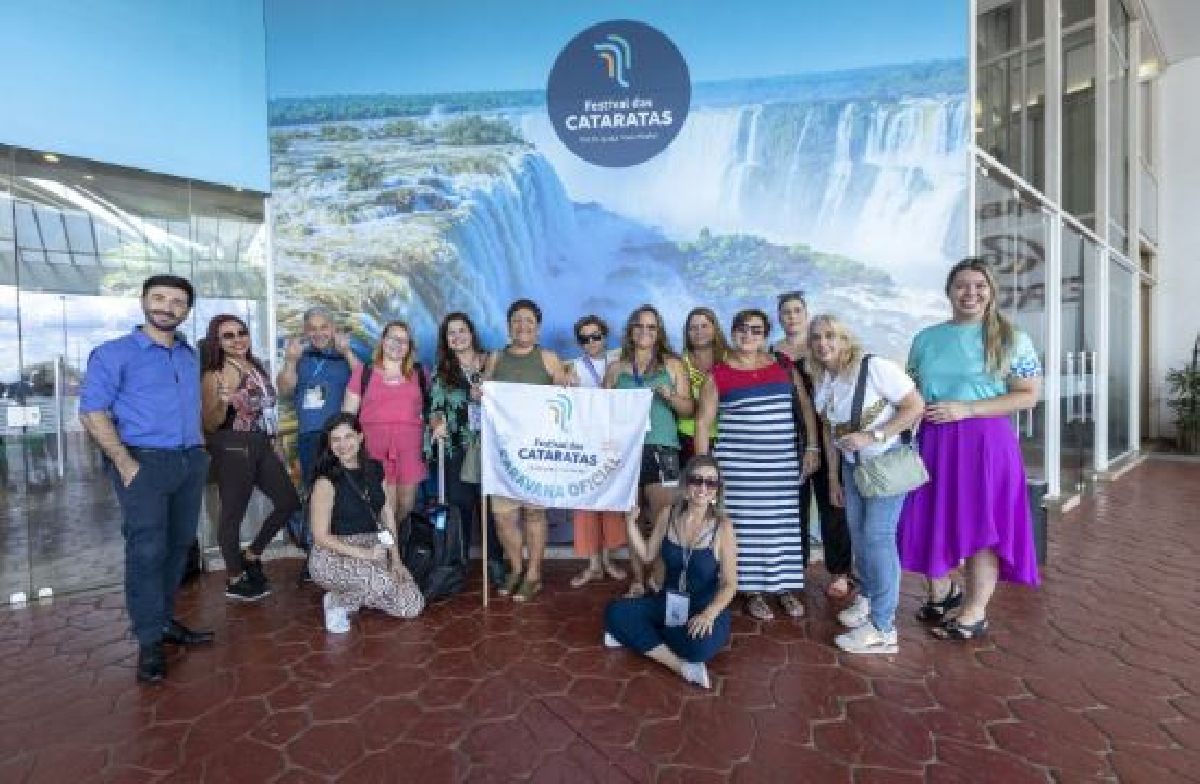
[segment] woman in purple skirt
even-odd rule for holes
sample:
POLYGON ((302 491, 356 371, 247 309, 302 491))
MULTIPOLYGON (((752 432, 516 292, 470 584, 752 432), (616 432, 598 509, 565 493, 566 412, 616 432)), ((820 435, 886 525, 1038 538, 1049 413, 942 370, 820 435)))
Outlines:
POLYGON ((928 406, 918 437, 921 453, 932 480, 908 495, 901 517, 898 538, 902 567, 929 578, 929 596, 916 615, 920 621, 935 623, 933 635, 942 639, 971 639, 987 634, 987 607, 998 580, 1036 586, 1039 582, 1024 468, 1017 436, 1008 417, 1015 411, 1032 408, 1038 402, 1041 370, 1039 358, 1028 336, 1014 328, 996 307, 997 284, 989 266, 979 258, 966 258, 951 269, 944 287, 952 308, 952 320, 924 329, 914 338, 907 366, 928 406), (963 563, 961 585, 951 575, 963 563))

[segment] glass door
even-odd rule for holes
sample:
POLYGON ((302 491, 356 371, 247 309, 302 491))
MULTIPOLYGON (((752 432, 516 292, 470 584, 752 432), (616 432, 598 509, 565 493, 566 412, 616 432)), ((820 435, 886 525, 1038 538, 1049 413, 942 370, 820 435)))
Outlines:
POLYGON ((140 304, 135 297, 105 297, 22 291, 19 296, 22 333, 22 375, 26 380, 22 393, 27 411, 33 414, 20 434, 22 467, 25 478, 22 494, 14 500, 26 519, 29 532, 31 586, 37 592, 61 593, 117 584, 122 580, 123 550, 120 509, 104 467, 103 455, 83 429, 78 415, 79 395, 89 353, 95 345, 125 333, 141 320, 140 304))
POLYGON ((1070 224, 1064 224, 1062 240, 1062 333, 1061 338, 1062 364, 1059 370, 1061 375, 1061 431, 1060 470, 1062 495, 1066 498, 1084 492, 1092 475, 1099 379, 1097 375, 1098 343, 1099 275, 1100 251, 1096 243, 1070 224))

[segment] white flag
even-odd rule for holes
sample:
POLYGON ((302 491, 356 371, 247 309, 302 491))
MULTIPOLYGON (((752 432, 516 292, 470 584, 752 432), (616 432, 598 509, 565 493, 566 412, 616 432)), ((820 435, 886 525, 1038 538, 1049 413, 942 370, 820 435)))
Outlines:
POLYGON ((643 441, 648 425, 652 393, 649 389, 617 390, 484 382, 481 455, 482 492, 553 508, 626 511, 635 504, 643 441))

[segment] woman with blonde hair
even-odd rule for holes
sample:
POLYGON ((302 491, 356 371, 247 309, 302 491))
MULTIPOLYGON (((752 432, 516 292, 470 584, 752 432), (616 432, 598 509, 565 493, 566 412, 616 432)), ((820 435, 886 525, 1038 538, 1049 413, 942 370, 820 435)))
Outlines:
POLYGON ((919 420, 924 403, 905 371, 891 361, 865 353, 846 325, 833 315, 819 315, 809 325, 810 355, 821 375, 814 400, 827 428, 826 457, 830 467, 831 502, 844 508, 861 589, 853 603, 838 615, 838 620, 850 631, 835 638, 836 646, 851 653, 896 653, 899 644, 894 622, 899 596, 901 571, 895 535, 906 492, 866 495, 856 482, 855 469, 900 447, 901 436, 919 420))
POLYGON ((416 360, 417 348, 409 324, 395 319, 384 326, 370 366, 355 368, 348 383, 342 412, 357 414, 362 426, 369 456, 383 464, 383 484, 388 507, 395 519, 402 522, 413 509, 418 486, 426 477, 427 471, 422 452, 425 417, 428 406, 427 380, 420 365, 416 360))
MULTIPOLYGON (((683 366, 669 345, 661 315, 652 305, 645 304, 634 310, 627 321, 623 338, 620 359, 609 364, 604 380, 605 388, 629 389, 646 388, 653 391, 650 415, 650 426, 645 435, 639 479, 639 493, 647 521, 653 522, 674 499, 680 478, 678 418, 692 415, 695 407, 683 366)), ((633 574, 628 596, 637 597, 646 593, 645 566, 634 549, 630 554, 630 563, 633 574)))
POLYGON ((988 632, 987 607, 998 580, 1036 586, 1039 582, 1023 462, 1018 440, 1009 418, 1013 412, 1033 407, 1039 399, 1041 364, 1029 336, 1017 330, 997 309, 997 283, 990 267, 980 258, 968 257, 951 267, 944 287, 952 309, 952 319, 920 331, 913 340, 907 366, 928 403, 919 436, 920 452, 930 472, 930 482, 908 496, 899 528, 899 548, 904 569, 924 574, 930 581, 928 599, 918 612, 918 620, 939 624, 931 630, 936 638, 961 640, 980 637, 988 632), (951 573, 964 561, 965 586, 951 579, 951 573))

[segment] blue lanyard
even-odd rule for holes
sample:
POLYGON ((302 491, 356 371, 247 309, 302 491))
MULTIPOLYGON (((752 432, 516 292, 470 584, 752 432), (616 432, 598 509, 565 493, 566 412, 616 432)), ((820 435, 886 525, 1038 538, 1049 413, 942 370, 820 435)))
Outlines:
POLYGON ((597 371, 594 364, 591 359, 587 354, 584 354, 582 358, 592 377, 597 387, 602 386, 601 377, 597 371))

